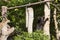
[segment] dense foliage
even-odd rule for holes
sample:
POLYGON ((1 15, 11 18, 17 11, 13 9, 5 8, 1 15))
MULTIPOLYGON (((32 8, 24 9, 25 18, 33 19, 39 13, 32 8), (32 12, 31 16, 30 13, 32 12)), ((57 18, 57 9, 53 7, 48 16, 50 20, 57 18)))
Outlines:
POLYGON ((26 32, 24 32, 20 35, 15 36, 14 39, 15 40, 49 40, 49 37, 45 35, 44 34, 42 31, 37 31, 35 32, 31 33, 33 34, 29 34, 26 32))
MULTIPOLYGON (((16 40, 48 40, 49 39, 48 36, 44 35, 42 31, 36 31, 37 21, 39 15, 40 17, 44 15, 44 4, 40 4, 32 6, 31 6, 34 10, 34 18, 33 29, 34 27, 33 31, 34 31, 31 35, 27 33, 26 22, 25 16, 26 18, 25 9, 26 11, 25 7, 21 8, 17 8, 9 10, 8 11, 7 13, 8 17, 7 18, 11 21, 9 25, 14 26, 16 31, 17 32, 18 32, 14 37, 13 35, 13 39, 16 40)), ((4 6, 11 7, 18 6, 26 4, 36 2, 40 0, 10 0, 6 2, 2 0, 0 0, 0 22, 2 20, 1 13, 1 7, 4 6)), ((56 33, 54 31, 56 30, 51 30, 51 35, 53 34, 53 36, 56 36, 54 34, 56 33)), ((57 4, 59 0, 55 0, 56 4, 57 4)), ((57 18, 60 19, 60 16, 57 18)), ((53 9, 53 7, 50 8, 53 9)), ((51 26, 52 27, 54 26, 55 25, 51 26)), ((52 39, 56 40, 54 38, 52 39)), ((59 14, 58 12, 58 14, 57 17, 59 14)), ((54 28, 52 28, 50 28, 52 29, 54 28)), ((53 11, 53 10, 52 9, 52 11, 53 11)), ((51 20, 51 22, 52 22, 52 21, 51 20)))

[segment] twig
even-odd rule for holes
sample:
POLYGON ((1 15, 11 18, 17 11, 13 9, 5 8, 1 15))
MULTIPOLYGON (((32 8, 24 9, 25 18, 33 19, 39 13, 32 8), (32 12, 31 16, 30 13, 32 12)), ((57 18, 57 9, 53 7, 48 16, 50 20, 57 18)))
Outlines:
POLYGON ((51 3, 51 5, 53 5, 59 12, 60 10, 60 8, 56 5, 51 3))

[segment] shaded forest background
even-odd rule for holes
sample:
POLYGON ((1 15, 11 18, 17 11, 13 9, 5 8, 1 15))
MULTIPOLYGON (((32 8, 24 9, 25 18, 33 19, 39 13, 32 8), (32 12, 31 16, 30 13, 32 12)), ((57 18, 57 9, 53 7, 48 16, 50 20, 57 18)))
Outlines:
MULTIPOLYGON (((26 28, 26 7, 22 7, 22 8, 15 8, 15 9, 8 10, 7 15, 8 17, 7 17, 11 22, 9 23, 10 26, 14 26, 15 27, 15 33, 9 37, 12 40, 48 40, 48 36, 45 35, 43 35, 43 31, 36 31, 36 27, 37 27, 37 21, 39 16, 41 17, 44 16, 44 5, 46 3, 38 4, 39 5, 29 6, 29 7, 32 7, 34 9, 34 22, 33 22, 33 32, 32 35, 30 35, 27 33, 27 28, 26 28), (32 35, 33 35, 33 36, 32 35), (39 36, 40 35, 40 36, 39 36)), ((20 5, 28 4, 28 3, 34 3, 34 2, 38 2, 39 0, 10 0, 8 2, 5 2, 6 1, 0 0, 0 23, 2 21, 2 16, 1 16, 1 8, 2 6, 7 6, 8 7, 20 6, 20 5)), ((56 35, 55 34, 57 34, 55 33, 54 20, 52 15, 54 15, 53 12, 54 11, 53 9, 54 9, 54 6, 51 5, 51 23, 50 24, 52 25, 50 26, 51 40, 55 40, 56 39, 56 35)), ((57 21, 58 21, 58 27, 60 26, 60 21, 59 20, 60 20, 60 14, 59 14, 59 11, 57 10, 57 21)), ((60 0, 54 0, 54 4, 60 4, 59 2, 60 2, 60 0)), ((43 1, 43 0, 40 0, 40 1, 43 1)), ((59 6, 60 7, 60 6, 59 6)), ((59 29, 60 30, 60 29, 59 29)))

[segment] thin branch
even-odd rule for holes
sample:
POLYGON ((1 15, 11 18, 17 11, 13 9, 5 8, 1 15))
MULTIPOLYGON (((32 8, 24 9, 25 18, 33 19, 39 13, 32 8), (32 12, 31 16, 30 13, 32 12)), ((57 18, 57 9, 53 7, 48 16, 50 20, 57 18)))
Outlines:
POLYGON ((34 5, 41 4, 47 2, 54 2, 52 1, 39 1, 41 2, 32 3, 19 6, 11 7, 7 9, 11 9, 23 7, 34 5))
POLYGON ((60 4, 57 4, 57 6, 60 6, 60 4))
POLYGON ((52 4, 50 5, 53 5, 59 12, 60 10, 60 8, 55 4, 50 3, 52 4))

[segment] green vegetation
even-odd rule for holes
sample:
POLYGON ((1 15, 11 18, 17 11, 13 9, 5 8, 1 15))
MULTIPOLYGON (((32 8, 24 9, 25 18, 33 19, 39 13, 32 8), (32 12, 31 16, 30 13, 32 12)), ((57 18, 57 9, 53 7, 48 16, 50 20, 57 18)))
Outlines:
MULTIPOLYGON (((26 25, 26 20, 25 16, 26 18, 25 9, 26 11, 25 7, 21 8, 17 8, 10 10, 8 10, 7 15, 9 16, 7 16, 10 21, 11 21, 9 25, 14 26, 16 31, 16 32, 20 32, 16 34, 16 36, 11 37, 15 40, 49 40, 48 36, 44 35, 43 32, 44 31, 36 31, 37 21, 37 17, 39 16, 43 16, 44 14, 44 4, 40 4, 38 5, 30 6, 33 7, 34 11, 34 21, 33 26, 34 30, 33 28, 33 33, 32 34, 28 34, 27 32, 26 25)), ((0 0, 0 22, 2 20, 1 13, 1 7, 4 6, 11 7, 15 6, 19 6, 25 4, 37 2, 39 0, 11 0, 7 2, 5 2, 2 0, 0 0)), ((52 38, 51 36, 52 40, 55 40, 56 36, 55 38, 55 29, 53 29, 54 25, 51 25, 51 31, 50 29, 51 33, 52 38)), ((58 1, 60 0, 55 0, 56 3, 60 3, 58 1)), ((60 20, 60 16, 59 16, 58 20, 60 20)), ((58 12, 58 15, 56 16, 60 15, 58 12)), ((53 8, 54 7, 50 8, 53 9, 53 8)), ((54 20, 50 21, 53 22, 53 21, 54 20)), ((52 11, 53 11, 53 10, 52 9, 52 11)), ((51 11, 51 13, 52 13, 52 12, 51 11)), ((60 26, 60 25, 59 24, 59 26, 60 26)))
POLYGON ((15 36, 14 39, 15 40, 49 40, 49 37, 45 35, 44 35, 42 31, 37 31, 35 32, 31 33, 33 34, 29 34, 26 32, 24 32, 20 35, 15 36))

